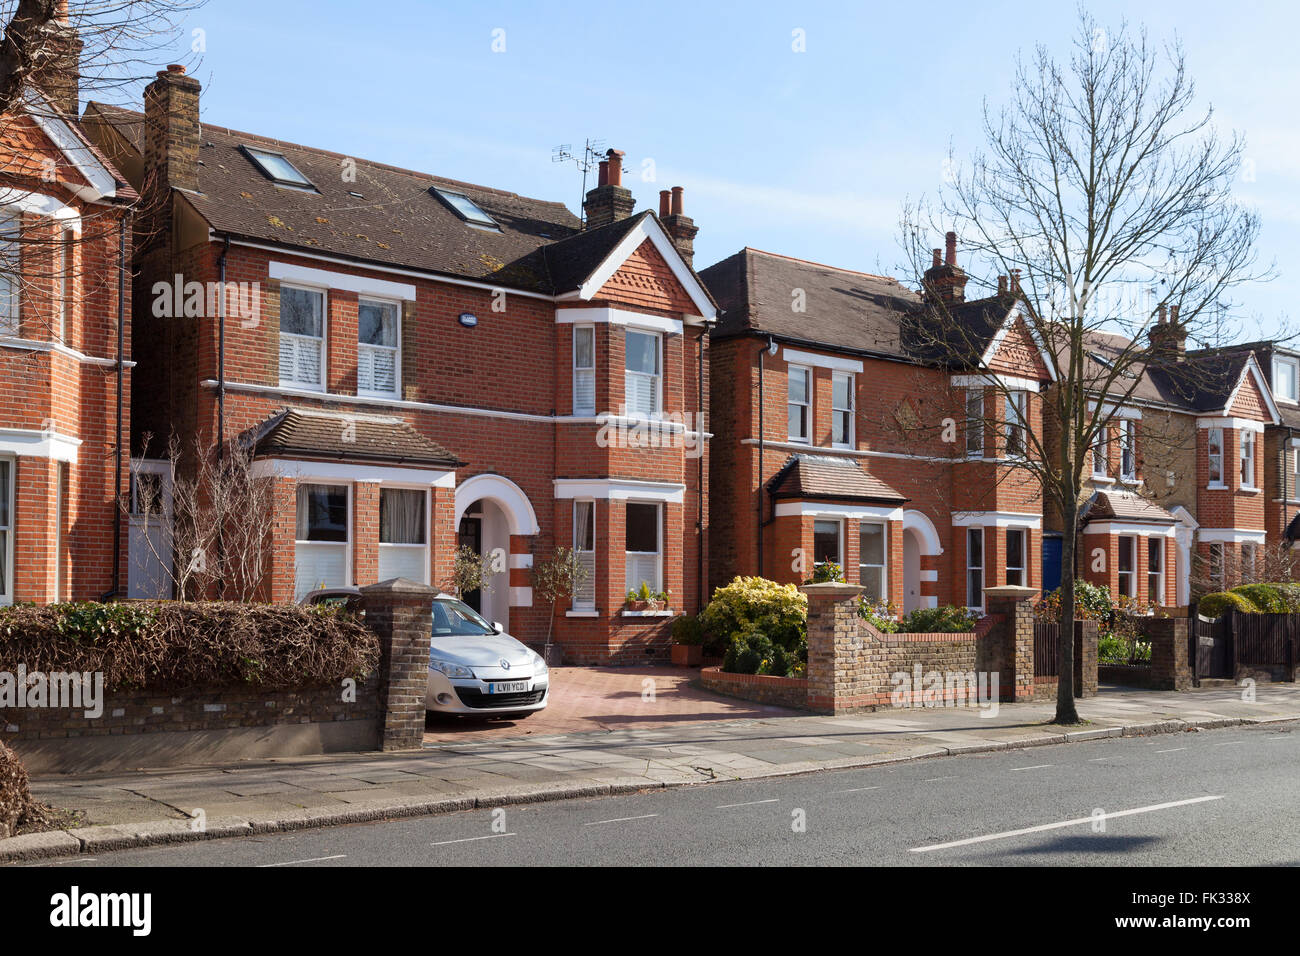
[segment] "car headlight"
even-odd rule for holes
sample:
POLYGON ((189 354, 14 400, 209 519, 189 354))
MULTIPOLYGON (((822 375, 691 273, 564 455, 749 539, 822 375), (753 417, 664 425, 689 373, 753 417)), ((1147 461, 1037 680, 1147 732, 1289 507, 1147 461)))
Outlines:
POLYGON ((429 666, 450 678, 473 678, 474 675, 471 669, 462 665, 431 658, 429 666))
POLYGON ((548 673, 548 668, 544 658, 540 655, 534 653, 534 658, 533 662, 534 670, 534 676, 540 676, 548 673))

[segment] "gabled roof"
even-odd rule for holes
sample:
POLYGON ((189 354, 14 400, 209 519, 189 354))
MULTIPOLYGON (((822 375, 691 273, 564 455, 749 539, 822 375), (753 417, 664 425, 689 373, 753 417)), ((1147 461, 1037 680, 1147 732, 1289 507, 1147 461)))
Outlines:
POLYGON ((242 434, 236 441, 253 444, 255 457, 307 458, 455 468, 465 464, 445 448, 424 436, 403 420, 395 418, 325 413, 288 406, 257 427, 242 434))
POLYGON ((137 193, 101 150, 86 136, 75 116, 65 116, 35 87, 28 86, 23 90, 21 101, 25 113, 87 183, 85 188, 70 186, 81 198, 89 201, 114 200, 129 202, 138 198, 137 193))
POLYGON ((1168 511, 1135 493, 1116 490, 1095 492, 1083 508, 1083 518, 1084 522, 1105 521, 1121 521, 1172 525, 1178 523, 1178 519, 1168 511))
MULTIPOLYGON (((707 319, 716 311, 698 278, 681 259, 659 221, 648 211, 597 230, 583 231, 582 222, 561 203, 533 199, 513 193, 203 123, 201 134, 197 192, 177 192, 216 232, 241 239, 357 261, 450 276, 551 296, 581 290, 629 237, 639 234, 661 248, 681 283, 707 319), (243 148, 249 146, 280 153, 312 183, 314 190, 278 186, 258 168, 243 148), (496 221, 498 230, 469 224, 430 188, 460 193, 496 221)), ((115 131, 137 158, 143 155, 145 115, 91 101, 85 114, 115 131)))
POLYGON ((794 454, 768 483, 770 497, 774 499, 791 498, 806 498, 863 501, 890 504, 901 504, 908 499, 875 476, 864 472, 856 462, 835 457, 806 454, 794 454))

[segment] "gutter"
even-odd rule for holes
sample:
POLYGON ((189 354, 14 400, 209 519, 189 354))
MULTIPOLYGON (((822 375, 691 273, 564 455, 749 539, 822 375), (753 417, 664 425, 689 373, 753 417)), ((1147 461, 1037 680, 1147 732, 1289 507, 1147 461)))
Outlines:
POLYGON ((226 315, 226 274, 227 258, 230 246, 230 237, 225 234, 222 251, 219 260, 219 283, 220 293, 218 342, 217 399, 217 450, 219 461, 224 455, 224 418, 225 382, 224 372, 226 315))
POLYGON ((765 354, 775 354, 777 339, 773 336, 767 335, 767 343, 759 353, 758 395, 759 399, 758 448, 759 452, 758 471, 759 478, 756 509, 757 545, 757 576, 763 577, 764 565, 764 509, 763 504, 765 441, 765 427, 764 423, 765 401, 764 380, 765 354))

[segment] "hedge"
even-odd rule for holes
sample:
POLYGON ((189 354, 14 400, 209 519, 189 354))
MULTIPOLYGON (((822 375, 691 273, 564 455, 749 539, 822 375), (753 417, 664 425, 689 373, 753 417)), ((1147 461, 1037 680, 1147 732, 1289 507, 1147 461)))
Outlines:
POLYGON ((105 690, 115 692, 166 692, 194 689, 254 688, 276 690, 330 685, 347 678, 362 680, 377 669, 380 656, 378 638, 342 607, 314 607, 216 602, 134 602, 115 604, 82 603, 38 606, 24 605, 0 608, 0 662, 9 669, 22 662, 28 672, 103 672, 105 690))
POLYGON ((1244 613, 1261 613, 1260 609, 1248 598, 1240 594, 1232 592, 1216 592, 1205 595, 1198 603, 1197 613, 1208 618, 1218 618, 1230 610, 1234 610, 1244 613))

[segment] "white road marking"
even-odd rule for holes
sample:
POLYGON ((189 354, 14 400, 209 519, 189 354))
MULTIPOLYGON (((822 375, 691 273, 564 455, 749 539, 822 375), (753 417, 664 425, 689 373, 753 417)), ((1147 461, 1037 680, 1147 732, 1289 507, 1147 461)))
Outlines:
POLYGON ((1114 757, 1105 756, 1101 757, 1095 758, 1090 758, 1090 762, 1103 761, 1111 759, 1118 759, 1114 757))
POLYGON ((727 805, 716 806, 716 809, 724 809, 749 806, 764 804, 775 802, 779 802, 779 798, 773 798, 771 799, 763 800, 727 805))
POLYGON ((942 776, 933 778, 929 778, 922 781, 923 782, 934 782, 952 779, 956 779, 956 777, 951 775, 947 776, 942 776))
POLYGON ((332 860, 346 858, 346 855, 338 855, 298 860, 279 863, 266 864, 258 865, 258 868, 269 868, 332 860))
POLYGON ((1041 765, 1037 765, 1015 768, 1011 768, 1012 772, 1017 771, 1033 770, 1051 767, 1054 765, 1048 764, 1041 765))
POLYGON ((87 858, 81 857, 71 859, 51 861, 47 863, 37 864, 38 867, 44 867, 89 862, 96 861, 98 858, 91 857, 87 858))
POLYGON ((876 786, 870 786, 868 787, 864 787, 833 791, 833 793, 847 793, 867 791, 879 789, 882 787, 876 786))
POLYGON ((1214 746, 1222 746, 1237 745, 1245 742, 1244 741, 1238 740, 1233 740, 1235 741, 1219 742, 1214 744, 1214 746))
POLYGON ((920 853, 974 844, 1091 823, 1097 820, 1111 819, 1177 807, 1222 799, 1224 795, 1216 795, 1188 799, 1075 819, 964 839, 941 844, 912 848, 910 852, 920 853))
POLYGON ((432 846, 439 846, 478 841, 488 839, 492 839, 517 835, 516 833, 510 832, 476 837, 436 842, 429 845, 432 846))
POLYGON ((1176 752, 1184 751, 1189 748, 1183 748, 1176 748, 1156 751, 1154 752, 1158 754, 1176 752))
POLYGON ((632 821, 637 820, 652 818, 659 816, 658 814, 648 814, 644 815, 621 818, 617 818, 599 821, 588 822, 583 824, 585 826, 599 825, 608 823, 632 821))

